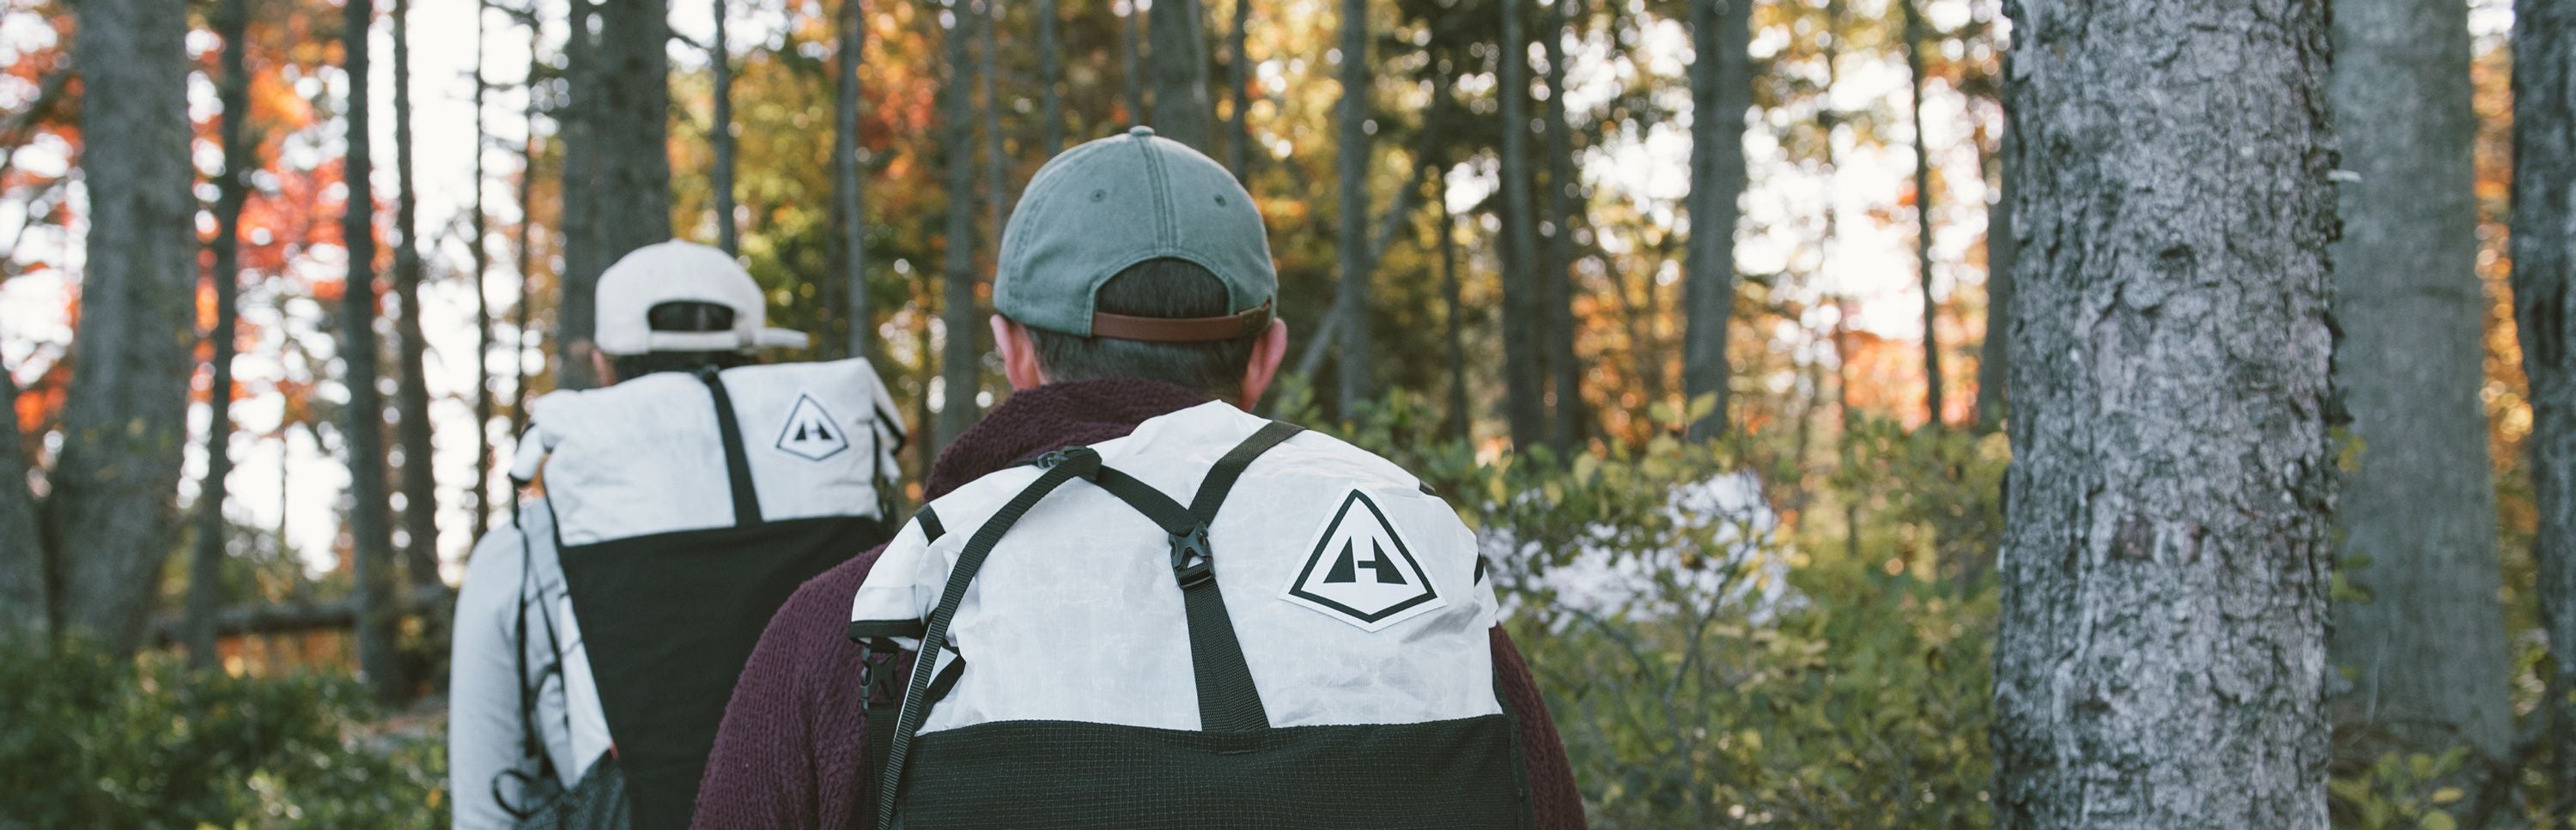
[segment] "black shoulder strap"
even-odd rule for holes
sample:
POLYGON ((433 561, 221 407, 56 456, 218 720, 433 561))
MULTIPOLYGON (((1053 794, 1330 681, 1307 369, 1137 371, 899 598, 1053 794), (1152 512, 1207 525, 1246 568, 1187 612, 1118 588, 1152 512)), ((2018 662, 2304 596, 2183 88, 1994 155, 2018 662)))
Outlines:
POLYGON ((699 368, 697 374, 710 393, 724 451, 737 527, 761 524, 762 514, 752 479, 738 418, 718 369, 712 365, 699 368))
POLYGON ((927 713, 927 691, 935 676, 936 658, 942 650, 929 644, 945 642, 948 627, 961 604, 967 588, 999 540, 1030 508, 1062 484, 1078 477, 1087 477, 1099 469, 1099 456, 1086 447, 1048 453, 1044 472, 979 527, 960 552, 939 601, 928 618, 922 637, 923 646, 917 653, 900 714, 888 742, 877 806, 877 827, 892 827, 892 820, 910 746, 927 713))

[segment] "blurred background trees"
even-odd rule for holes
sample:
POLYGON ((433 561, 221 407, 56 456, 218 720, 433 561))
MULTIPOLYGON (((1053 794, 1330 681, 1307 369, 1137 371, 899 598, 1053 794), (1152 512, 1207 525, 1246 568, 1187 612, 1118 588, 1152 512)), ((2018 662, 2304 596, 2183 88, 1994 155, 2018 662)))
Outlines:
MULTIPOLYGON (((2135 57, 2136 43, 2076 39, 2047 9, 1987 0, 485 0, 0 0, 0 383, 11 440, 0 453, 0 635, 55 641, 101 673, 89 698, 28 696, 9 719, 117 699, 136 719, 63 720, 111 732, 233 692, 347 726, 336 751, 433 766, 437 708, 448 588, 474 535, 511 515, 504 463, 532 395, 591 385, 588 303, 600 271, 630 249, 675 236, 734 248, 769 294, 773 320, 816 335, 798 359, 871 358, 916 426, 915 474, 1005 389, 981 342, 993 260, 1016 193, 1053 152, 1140 123, 1205 150, 1241 176, 1269 219, 1295 350, 1270 412, 1332 428, 1417 468, 1461 506, 1507 571, 1514 612, 1602 825, 1984 825, 2030 767, 1988 743, 2090 727, 2028 720, 2011 695, 2052 670, 2050 614, 2119 620, 2117 659, 2198 660, 2160 646, 2277 635, 2285 645, 2228 670, 2298 683, 2315 648, 2332 701, 2309 713, 2279 687, 2239 702, 2332 726, 2331 772, 2285 763, 2284 792, 2312 792, 2331 773, 2339 822, 2564 818, 2576 743, 2553 704, 2568 685, 2575 447, 2564 377, 2571 55, 2565 0, 2334 0, 2272 3, 2288 25, 2237 55, 2177 34, 2132 78, 2057 53, 2135 57), (2197 581, 2162 559, 2073 574, 2052 561, 2179 540, 2246 567, 2317 567, 2197 581), (2212 99, 2275 104, 2311 91, 2333 113, 2326 136, 2286 135, 2299 112, 2218 136, 2212 99), (2224 165, 2248 151, 2263 160, 2179 208, 2178 184, 2118 167, 2158 157, 2224 165), (2179 109, 2069 126, 2139 86, 2208 91, 2179 109), (2288 495, 2292 506, 2257 528, 2189 511, 2288 495), (2230 333, 2283 339, 2240 366, 2206 354, 2230 333), (2094 523, 2109 491, 2163 524, 2094 523), (361 677, 272 694, 237 684, 312 674, 361 677), (2227 612, 2268 591, 2292 598, 2276 617, 2227 612), (2173 606, 2226 626, 2146 625, 2173 606)), ((343 796, 290 766, 195 770, 281 782, 269 806, 343 796)), ((107 740, 151 768, 203 745, 107 740)), ((404 774, 390 798, 435 801, 436 774, 404 774)), ((185 818, 228 823, 243 804, 200 799, 185 818)), ((45 746, 0 743, 0 770, 40 759, 45 746)), ((2128 0, 2144 21, 2189 5, 2128 0)), ((323 749, 299 736, 243 755, 323 749)))

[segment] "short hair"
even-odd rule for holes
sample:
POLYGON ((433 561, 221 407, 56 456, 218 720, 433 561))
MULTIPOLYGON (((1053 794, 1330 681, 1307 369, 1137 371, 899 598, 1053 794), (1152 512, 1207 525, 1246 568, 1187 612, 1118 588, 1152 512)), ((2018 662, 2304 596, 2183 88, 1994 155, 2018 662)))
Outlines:
MULTIPOLYGON (((621 382, 660 372, 693 372, 708 366, 720 370, 757 363, 753 354, 736 351, 649 351, 644 353, 610 356, 610 364, 621 382)), ((647 311, 648 328, 654 331, 683 332, 723 332, 733 329, 735 313, 732 308, 721 304, 695 301, 671 301, 657 304, 647 311)))
MULTIPOLYGON (((1232 400, 1241 396, 1243 378, 1261 331, 1226 340, 1182 343, 1151 342, 1075 335, 1029 327, 1040 366, 1052 380, 1063 381, 1108 378, 1139 378, 1182 386, 1219 399, 1232 400)), ((1156 258, 1133 264, 1102 284, 1094 296, 1095 312, 1164 319, 1220 317, 1237 313, 1221 279, 1201 265, 1182 259, 1156 258)))

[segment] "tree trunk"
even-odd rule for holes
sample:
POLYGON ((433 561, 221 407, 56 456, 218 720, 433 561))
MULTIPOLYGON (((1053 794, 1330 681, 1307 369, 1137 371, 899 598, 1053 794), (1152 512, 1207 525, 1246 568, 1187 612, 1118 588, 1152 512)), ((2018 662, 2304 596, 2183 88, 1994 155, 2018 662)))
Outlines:
POLYGON ((1934 293, 1934 265, 1932 255, 1934 198, 1931 177, 1931 166, 1923 124, 1923 92, 1925 88, 1925 64, 1922 42, 1927 35, 1917 0, 1903 0, 1905 54, 1909 75, 1909 99, 1908 116, 1911 122, 1914 159, 1914 212, 1916 223, 1915 248, 1922 309, 1922 349, 1926 388, 1927 425, 1937 429, 1944 423, 1945 407, 1941 355, 1937 326, 1938 308, 1934 293))
POLYGON ((1993 158, 1998 197, 1989 207, 1985 243, 1987 258, 1985 331, 1979 361, 1976 414, 1981 429, 1991 430, 2001 427, 2007 410, 2007 372, 2010 358, 2009 333, 2013 289, 2012 274, 2018 248, 2011 208, 2018 165, 2016 133, 2008 96, 1998 96, 2004 112, 2004 123, 1993 158))
POLYGON ((1368 99, 1373 72, 1368 60, 1367 0, 1342 0, 1340 12, 1340 96, 1336 111, 1339 139, 1336 147, 1339 201, 1338 252, 1342 276, 1335 299, 1339 305, 1338 415, 1344 420, 1353 420, 1361 407, 1377 397, 1373 376, 1370 285, 1373 256, 1368 249, 1367 224, 1370 203, 1367 178, 1372 142, 1366 123, 1371 111, 1368 99))
POLYGON ((397 385, 398 441, 402 454, 400 484, 404 499, 405 561, 409 584, 419 586, 442 585, 437 544, 435 464, 425 370, 426 341, 421 320, 420 290, 424 267, 418 241, 417 192, 413 173, 408 31, 409 0, 394 0, 392 11, 394 58, 395 141, 398 188, 394 285, 403 311, 397 320, 400 377, 397 385))
POLYGON ((1527 41, 1522 33, 1523 13, 1511 0, 1504 0, 1499 60, 1501 141, 1499 171, 1504 196, 1502 232, 1506 242, 1502 279, 1505 330, 1504 351, 1509 429, 1515 446, 1524 449, 1544 443, 1547 431, 1547 412, 1544 399, 1543 343, 1531 342, 1532 338, 1512 335, 1538 331, 1545 316, 1541 303, 1533 205, 1526 147, 1529 130, 1527 41))
POLYGON ((1748 181, 1742 141, 1750 98, 1750 0, 1692 0, 1692 27, 1696 58, 1691 70, 1694 105, 1690 216, 1683 309, 1685 325, 1684 392, 1691 408, 1705 395, 1713 398, 1715 408, 1690 423, 1688 433, 1695 441, 1713 438, 1727 432, 1729 401, 1728 331, 1736 301, 1734 234, 1740 214, 1739 199, 1748 181))
POLYGON ((184 6, 162 0, 99 0, 78 4, 74 61, 83 78, 81 129, 86 140, 80 161, 91 214, 71 385, 46 509, 47 537, 58 545, 56 609, 64 625, 89 632, 120 652, 142 644, 164 563, 177 541, 176 493, 196 338, 193 313, 198 270, 186 95, 189 64, 183 41, 189 26, 184 6))
POLYGON ((342 445, 351 469, 349 531, 352 541, 353 604, 362 611, 354 631, 361 673, 379 699, 390 701, 404 696, 409 686, 397 648, 395 559, 391 541, 391 514, 385 491, 387 479, 382 400, 378 385, 377 297, 374 272, 375 248, 369 131, 369 34, 374 0, 347 2, 342 45, 351 83, 347 111, 346 200, 342 231, 348 254, 339 344, 348 399, 342 445))
POLYGON ((232 463, 228 445, 234 431, 230 410, 233 382, 232 361, 237 352, 239 273, 239 221, 246 199, 253 158, 243 132, 249 109, 246 61, 248 0, 223 0, 215 21, 223 52, 218 94, 221 105, 220 139, 224 160, 215 209, 216 234, 209 244, 216 318, 208 337, 211 349, 208 433, 206 443, 208 466, 196 501, 196 535, 186 594, 185 644, 190 665, 200 669, 216 666, 217 649, 214 616, 221 599, 221 570, 226 551, 226 526, 223 513, 232 463))
POLYGON ((990 217, 991 239, 1003 239, 1012 207, 1009 189, 1008 158, 999 114, 1006 105, 995 87, 999 76, 997 31, 1002 21, 1002 11, 998 0, 975 0, 984 12, 979 17, 977 35, 980 46, 980 62, 977 74, 978 87, 985 103, 982 112, 986 145, 986 201, 990 217))
POLYGON ((1214 112, 1208 92, 1208 62, 1205 50, 1205 30, 1200 0, 1158 0, 1151 5, 1149 22, 1152 40, 1149 53, 1155 81, 1152 122, 1158 135, 1184 143, 1204 153, 1213 153, 1214 112))
POLYGON ((1228 47, 1229 80, 1232 109, 1228 122, 1230 137, 1230 168, 1239 180, 1248 180, 1252 155, 1252 141, 1248 125, 1248 112, 1251 102, 1251 62, 1248 57, 1248 30, 1252 0, 1234 0, 1228 47))
POLYGON ((708 50, 713 82, 713 123, 709 135, 714 158, 711 186, 720 247, 728 254, 739 256, 739 235, 735 191, 736 145, 732 104, 732 73, 727 21, 730 3, 726 0, 712 0, 713 42, 708 50))
POLYGON ((2512 35, 2512 86, 2514 145, 2511 245, 2515 316, 2533 412, 2532 465, 2538 522, 2534 553, 2540 569, 2537 592, 2555 669, 2550 681, 2549 740, 2556 782, 2576 781, 2576 707, 2566 696, 2576 685, 2576 382, 2568 358, 2576 343, 2567 324, 2576 296, 2569 289, 2576 280, 2576 3, 2569 0, 2519 0, 2512 35))
POLYGON ((1122 15, 1120 48, 1123 65, 1122 77, 1124 88, 1124 97, 1127 109, 1126 118, 1132 125, 1145 123, 1149 120, 1144 88, 1143 51, 1145 44, 1139 30, 1138 15, 1145 13, 1136 7, 1135 0, 1128 0, 1127 11, 1122 15))
POLYGON ((29 467, 16 405, 20 393, 10 367, 0 364, 0 427, 7 428, 0 446, 0 641, 40 641, 50 637, 58 610, 52 601, 53 571, 49 547, 45 546, 38 503, 27 486, 29 467))
POLYGON ((490 484, 496 458, 490 432, 496 408, 490 361, 494 347, 493 316, 489 295, 490 252, 487 246, 489 230, 483 187, 487 180, 485 156, 489 143, 484 104, 489 85, 484 75, 487 0, 478 0, 475 29, 476 48, 473 74, 474 139, 472 164, 473 190, 469 210, 470 249, 477 338, 475 365, 476 391, 474 403, 476 416, 474 433, 477 461, 469 539, 480 540, 487 530, 493 510, 490 484))
POLYGON ((2342 571, 2370 600, 2336 604, 2330 654, 2337 665, 2357 673, 2335 703, 2337 728, 2390 739, 2408 751, 2434 753, 2465 744, 2499 760, 2507 752, 2512 721, 2506 685, 2510 671, 2502 613, 2494 490, 2483 402, 2485 302, 2477 276, 2469 38, 2466 6, 2422 0, 2336 0, 2333 7, 2333 64, 2329 87, 2344 168, 2360 176, 2339 192, 2343 235, 2334 248, 2334 315, 2343 334, 2335 353, 2335 386, 2359 444, 2358 467, 2344 472, 2338 502, 2339 558, 2368 557, 2369 565, 2342 571))
POLYGON ((1567 27, 1573 15, 1573 0, 1550 0, 1542 42, 1548 66, 1546 77, 1549 93, 1544 114, 1548 180, 1545 261, 1540 277, 1546 296, 1548 368, 1554 390, 1554 409, 1548 441, 1561 451, 1569 451, 1578 445, 1584 432, 1585 408, 1581 390, 1583 371, 1576 361, 1573 298, 1575 292, 1573 231, 1578 211, 1576 203, 1578 180, 1570 123, 1564 99, 1567 27))
POLYGON ((563 196, 564 273, 560 275, 557 340, 557 388, 580 389, 597 385, 590 356, 595 325, 595 290, 600 273, 633 249, 670 239, 670 169, 666 146, 668 108, 666 0, 574 0, 574 24, 565 49, 569 80, 563 196))
POLYGON ((539 173, 536 163, 541 156, 537 125, 540 109, 537 86, 542 75, 543 27, 532 23, 528 26, 530 57, 523 83, 528 93, 524 111, 526 129, 521 150, 521 168, 516 199, 520 213, 514 249, 518 281, 514 323, 513 354, 514 377, 511 434, 514 441, 524 435, 529 423, 528 401, 536 372, 530 367, 528 353, 542 346, 543 339, 536 333, 532 316, 534 300, 533 271, 535 264, 532 235, 536 226, 534 185, 539 173))
POLYGON ((861 89, 857 74, 866 41, 865 9, 861 0, 842 0, 835 64, 835 139, 832 152, 834 204, 841 224, 842 276, 847 294, 848 356, 876 360, 875 316, 866 278, 867 262, 863 162, 859 157, 861 89))
POLYGON ((2326 247, 2336 232, 2325 97, 2327 8, 2314 0, 2211 4, 2170 0, 2120 0, 2081 7, 2016 3, 2013 96, 2025 134, 2014 217, 2031 244, 2016 267, 2011 492, 2001 556, 2002 606, 1995 654, 1999 827, 2327 827, 2327 729, 2321 710, 2335 461, 2327 420, 2331 334, 2326 247))
POLYGON ((973 0, 951 0, 953 26, 945 35, 949 79, 940 91, 948 206, 944 241, 943 318, 945 336, 942 349, 943 403, 939 416, 938 443, 943 447, 977 421, 980 368, 976 346, 975 195, 974 101, 977 70, 971 46, 979 16, 972 11, 973 0))
POLYGON ((1038 0, 1035 12, 1037 19, 1037 58, 1041 84, 1041 152, 1049 160, 1062 149, 1064 138, 1061 88, 1063 81, 1063 62, 1060 54, 1058 29, 1060 18, 1057 0, 1038 0))

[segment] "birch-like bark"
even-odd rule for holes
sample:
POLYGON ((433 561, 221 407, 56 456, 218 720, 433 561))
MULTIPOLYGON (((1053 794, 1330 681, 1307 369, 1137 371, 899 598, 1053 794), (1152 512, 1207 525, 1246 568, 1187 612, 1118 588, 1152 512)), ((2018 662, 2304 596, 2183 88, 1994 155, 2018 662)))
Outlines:
POLYGON ((375 0, 349 0, 344 11, 343 52, 351 83, 346 117, 347 129, 346 180, 349 192, 341 229, 348 256, 339 346, 347 395, 342 445, 351 473, 348 531, 352 539, 353 604, 361 610, 354 630, 362 678, 380 700, 400 699, 410 687, 397 649, 396 562, 392 544, 383 425, 384 404, 378 386, 377 290, 375 284, 376 239, 373 224, 374 193, 371 182, 369 66, 369 34, 375 0))
POLYGON ((190 66, 184 42, 189 25, 184 5, 160 0, 104 0, 77 4, 74 61, 83 81, 81 167, 89 206, 86 262, 71 384, 44 517, 54 544, 57 618, 71 630, 85 630, 113 650, 124 651, 142 646, 165 559, 176 545, 178 517, 175 501, 196 339, 193 311, 199 271, 186 88, 190 66))
POLYGON ((2173 0, 2120 0, 2079 6, 2015 2, 2012 95, 2023 131, 2014 217, 2027 244, 2017 265, 2011 374, 2011 492, 1999 565, 2002 587, 1995 681, 1998 827, 2327 827, 2327 729, 2322 711, 2335 459, 2327 416, 2331 393, 2328 245, 2336 233, 2325 95, 2328 13, 2320 0, 2254 0, 2226 5, 2173 0))
POLYGON ((396 320, 400 377, 397 383, 397 442, 402 454, 399 485, 405 501, 403 511, 405 573, 411 586, 442 586, 437 545, 435 471, 425 367, 426 342, 421 319, 420 290, 425 271, 418 240, 417 192, 413 170, 408 24, 410 0, 392 0, 395 143, 397 174, 397 205, 394 285, 402 313, 396 320))
POLYGON ((2334 0, 2331 97, 2344 169, 2358 175, 2339 187, 2342 238, 2334 247, 2334 312, 2342 335, 2335 352, 2335 385, 2358 446, 2342 476, 2336 518, 2343 578, 2370 598, 2335 604, 2329 656, 2350 681, 2334 698, 2336 728, 2349 745, 2437 754, 2462 744, 2501 760, 2511 740, 2507 652, 2487 418, 2482 399, 2486 301, 2477 275, 2469 37, 2466 5, 2428 0, 2334 0))
MULTIPOLYGON (((1498 96, 1502 126, 1499 169, 1504 197, 1502 224, 1506 244, 1502 278, 1505 331, 1520 334, 1540 330, 1545 316, 1540 297, 1539 261, 1528 162, 1528 43, 1522 31, 1524 10, 1514 7, 1517 0, 1503 0, 1498 96)), ((1524 335, 1503 337, 1509 430, 1515 446, 1526 449, 1544 443, 1547 433, 1543 361, 1544 344, 1524 335)))
POLYGON ((2533 414, 2530 448, 2538 523, 2534 548, 2540 573, 2536 591, 2555 668, 2550 684, 2549 740, 2554 778, 2563 789, 2576 778, 2576 706, 2566 695, 2576 688, 2576 379, 2569 358, 2576 345, 2568 320, 2576 317, 2576 225, 2576 3, 2569 0, 2518 0, 2512 34, 2513 169, 2511 248, 2514 309, 2533 414))
POLYGON ((1729 405, 1728 331, 1736 302, 1734 235, 1740 212, 1739 199, 1748 181, 1742 141, 1750 103, 1750 0, 1692 0, 1691 19, 1696 58, 1691 70, 1694 106, 1691 192, 1688 203, 1691 222, 1685 258, 1684 319, 1684 391, 1689 402, 1713 395, 1715 408, 1689 425, 1689 437, 1702 441, 1727 432, 1729 405))
POLYGON ((185 600, 184 642, 190 666, 203 669, 217 665, 217 640, 214 617, 221 598, 221 574, 228 538, 223 512, 232 464, 228 446, 235 431, 230 413, 233 382, 232 361, 238 350, 239 228, 254 154, 245 141, 244 126, 249 110, 246 61, 248 0, 224 0, 214 20, 222 48, 218 96, 222 110, 219 135, 224 160, 221 174, 215 179, 218 195, 215 206, 216 234, 208 244, 212 261, 211 279, 217 317, 207 336, 211 350, 208 434, 206 440, 208 464, 195 505, 196 533, 185 600))

